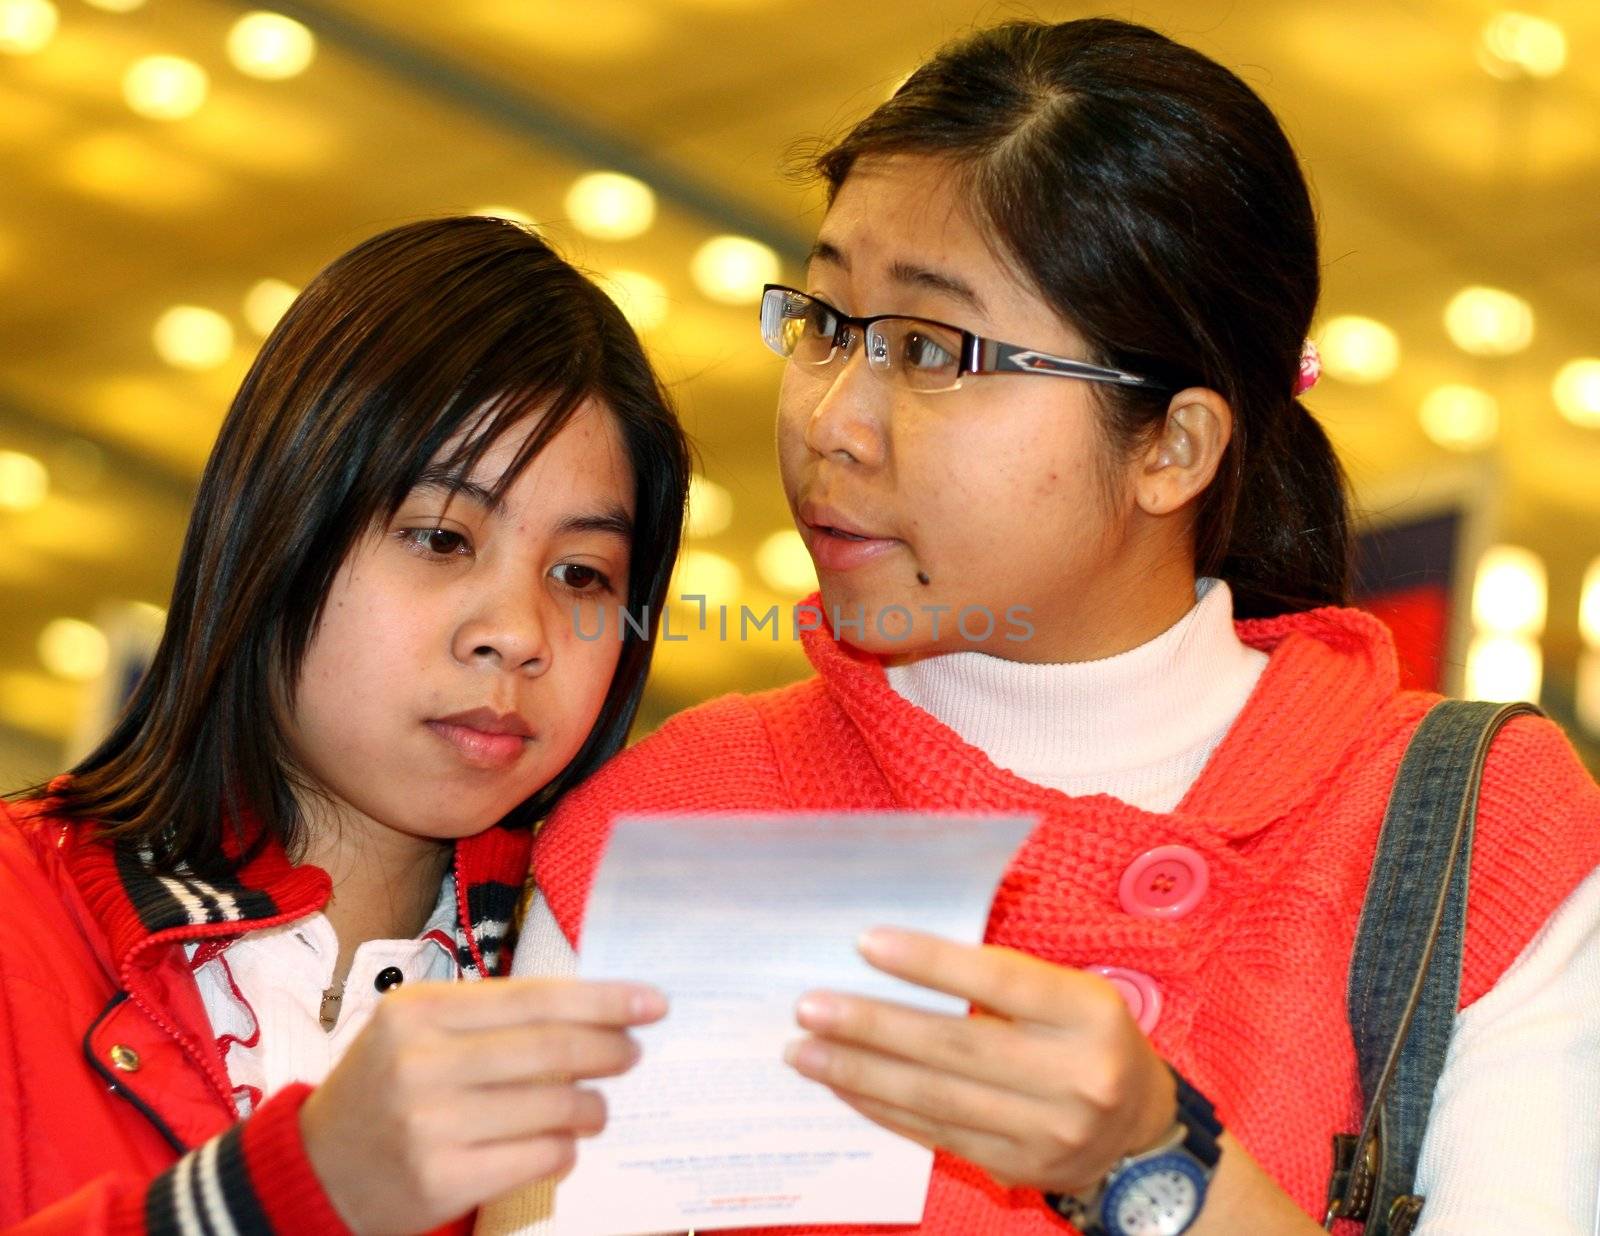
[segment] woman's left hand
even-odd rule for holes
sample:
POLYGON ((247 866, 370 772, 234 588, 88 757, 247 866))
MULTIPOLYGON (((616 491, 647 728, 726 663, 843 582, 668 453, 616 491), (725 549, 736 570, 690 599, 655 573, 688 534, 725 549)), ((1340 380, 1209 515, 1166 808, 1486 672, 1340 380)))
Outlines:
POLYGON ((786 1058, 800 1073, 826 1085, 867 1118, 924 1146, 942 1148, 983 1168, 1003 1186, 1027 1186, 1054 1193, 1078 1193, 1098 1183, 1122 1156, 1154 1146, 1172 1127, 1176 1109, 1175 1083, 1114 988, 1101 978, 1000 947, 963 945, 918 933, 880 928, 864 935, 860 950, 881 971, 972 1002, 972 1017, 931 1013, 888 1002, 830 992, 811 992, 799 1002, 797 1020, 811 1034, 790 1047, 786 1058))

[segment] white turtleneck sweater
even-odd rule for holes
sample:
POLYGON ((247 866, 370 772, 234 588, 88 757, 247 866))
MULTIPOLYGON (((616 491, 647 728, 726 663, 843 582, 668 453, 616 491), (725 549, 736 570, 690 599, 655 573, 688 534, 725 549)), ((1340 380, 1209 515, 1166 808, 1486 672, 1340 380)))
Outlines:
MULTIPOLYGON (((1417 1190, 1429 1200, 1414 1236, 1483 1236, 1538 1232, 1543 1236, 1600 1236, 1600 872, 1577 888, 1492 989, 1458 1016, 1421 1153, 1417 1190)), ((1231 592, 1221 581, 1200 580, 1195 607, 1168 631, 1134 650, 1099 661, 1069 664, 1018 663, 975 652, 949 653, 887 668, 888 683, 905 699, 932 714, 998 765, 1030 781, 1076 795, 1106 793, 1150 812, 1169 812, 1180 802, 1242 710, 1269 658, 1240 642, 1233 624, 1231 592)), ((512 967, 517 975, 563 977, 576 974, 576 958, 541 896, 535 894, 512 967)), ((551 1236, 549 1183, 518 1191, 481 1211, 478 1236, 551 1236)))
POLYGON ((1074 795, 1106 793, 1150 812, 1168 813, 1178 805, 1242 709, 1267 664, 1268 656, 1241 643, 1233 628, 1231 594, 1226 584, 1203 579, 1196 590, 1200 601, 1176 624, 1151 642, 1116 656, 1091 662, 1043 664, 1010 661, 976 651, 952 652, 886 668, 889 685, 903 698, 932 714, 996 764, 1026 780, 1074 795))

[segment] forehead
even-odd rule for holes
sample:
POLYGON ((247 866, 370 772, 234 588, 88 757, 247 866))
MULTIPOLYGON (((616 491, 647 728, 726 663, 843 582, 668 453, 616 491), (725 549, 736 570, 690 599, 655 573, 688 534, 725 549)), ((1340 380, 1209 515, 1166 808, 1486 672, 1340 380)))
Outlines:
MULTIPOLYGON (((497 491, 505 508, 561 507, 602 502, 622 507, 631 514, 634 506, 634 480, 631 464, 616 416, 603 401, 592 398, 583 402, 565 423, 508 481, 507 476, 544 428, 544 412, 537 410, 509 424, 487 445, 465 479, 479 489, 497 491)), ((443 447, 436 460, 445 462, 459 452, 470 433, 463 431, 443 447)))
POLYGON ((1017 276, 968 205, 958 167, 947 161, 924 156, 887 156, 861 158, 840 187, 821 226, 811 266, 813 276, 831 269, 848 277, 852 286, 871 296, 888 287, 921 288, 955 302, 970 299, 948 288, 953 284, 970 291, 974 310, 990 320, 1045 309, 1043 302, 1017 276))

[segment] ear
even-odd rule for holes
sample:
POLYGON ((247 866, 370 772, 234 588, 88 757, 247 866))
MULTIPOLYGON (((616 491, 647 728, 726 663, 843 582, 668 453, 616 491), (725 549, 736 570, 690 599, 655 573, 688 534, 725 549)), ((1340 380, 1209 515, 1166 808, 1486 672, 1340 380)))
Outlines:
POLYGON ((1195 387, 1178 392, 1170 401, 1165 424, 1145 453, 1134 487, 1139 507, 1149 515, 1167 515, 1182 508, 1203 492, 1215 477, 1233 432, 1233 415, 1230 405, 1216 391, 1195 387))

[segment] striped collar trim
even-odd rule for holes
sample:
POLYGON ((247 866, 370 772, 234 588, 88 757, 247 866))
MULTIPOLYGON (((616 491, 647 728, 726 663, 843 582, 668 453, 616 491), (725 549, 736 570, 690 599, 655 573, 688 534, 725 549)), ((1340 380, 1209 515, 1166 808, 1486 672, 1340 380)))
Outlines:
MULTIPOLYGON (((331 880, 322 868, 289 864, 280 846, 270 845, 228 879, 209 880, 185 871, 165 875, 149 870, 148 855, 96 841, 88 828, 66 828, 61 838, 62 855, 90 910, 106 932, 114 967, 118 973, 155 943, 224 936, 299 918, 324 908, 331 892, 331 880)), ((503 974, 509 967, 515 910, 526 882, 531 833, 497 827, 456 844, 457 909, 453 935, 458 963, 469 977, 503 974)))

